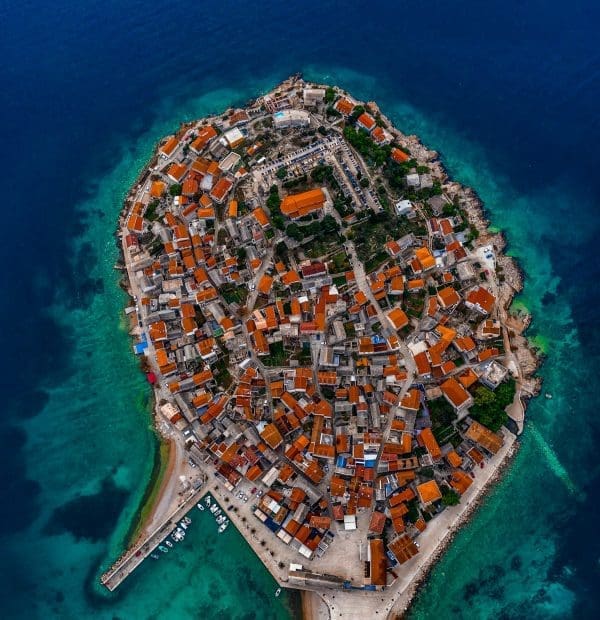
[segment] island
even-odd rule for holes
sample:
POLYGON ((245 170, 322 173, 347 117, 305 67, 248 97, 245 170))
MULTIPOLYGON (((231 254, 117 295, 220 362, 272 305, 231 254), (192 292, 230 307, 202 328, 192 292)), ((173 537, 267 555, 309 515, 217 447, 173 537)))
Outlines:
POLYGON ((142 561, 185 537, 186 514, 195 507, 215 513, 214 535, 234 525, 282 588, 302 589, 306 617, 382 618, 403 615, 429 569, 517 449, 527 400, 539 393, 538 357, 524 335, 530 316, 510 309, 514 295, 522 289, 522 275, 513 259, 505 255, 503 234, 491 232, 478 195, 449 178, 436 152, 395 128, 374 102, 361 102, 339 87, 309 83, 295 75, 248 105, 186 124, 162 141, 126 198, 119 227, 124 283, 132 301, 127 310, 135 350, 154 392, 155 427, 162 441, 161 458, 129 548, 102 577, 102 584, 113 591, 142 561))

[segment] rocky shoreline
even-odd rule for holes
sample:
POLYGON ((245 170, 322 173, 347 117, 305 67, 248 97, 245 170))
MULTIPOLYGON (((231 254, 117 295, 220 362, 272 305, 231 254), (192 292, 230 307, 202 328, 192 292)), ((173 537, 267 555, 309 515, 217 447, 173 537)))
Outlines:
POLYGON ((499 289, 499 305, 505 314, 504 320, 511 329, 512 350, 519 361, 519 365, 523 372, 521 379, 524 396, 527 400, 536 396, 541 392, 542 378, 534 375, 543 362, 543 353, 531 344, 525 335, 533 320, 531 314, 511 313, 511 306, 515 296, 524 289, 525 272, 514 257, 507 256, 504 252, 509 244, 503 231, 494 232, 490 230, 491 223, 486 210, 485 205, 475 190, 451 179, 437 151, 428 149, 417 135, 405 135, 396 128, 389 118, 382 113, 375 101, 366 103, 388 126, 389 131, 396 137, 400 144, 408 149, 419 162, 425 163, 433 170, 433 175, 447 185, 447 195, 451 198, 458 198, 460 205, 467 215, 468 222, 476 229, 479 235, 476 245, 494 245, 497 263, 502 270, 504 280, 499 289))

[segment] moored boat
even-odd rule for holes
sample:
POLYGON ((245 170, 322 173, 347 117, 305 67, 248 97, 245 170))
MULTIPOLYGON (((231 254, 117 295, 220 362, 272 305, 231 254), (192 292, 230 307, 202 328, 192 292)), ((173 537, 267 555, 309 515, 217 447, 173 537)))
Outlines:
POLYGON ((166 553, 168 553, 168 548, 162 545, 159 545, 158 548, 161 552, 166 553))
POLYGON ((205 509, 205 508, 200 502, 196 504, 197 508, 201 511, 204 511, 205 509))

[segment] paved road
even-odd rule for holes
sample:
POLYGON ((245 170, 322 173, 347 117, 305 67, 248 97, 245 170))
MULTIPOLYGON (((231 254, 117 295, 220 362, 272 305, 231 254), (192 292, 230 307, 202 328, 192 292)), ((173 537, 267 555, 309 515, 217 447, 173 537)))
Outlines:
POLYGON ((266 254, 262 259, 261 265, 254 278, 253 277, 254 288, 251 292, 246 301, 246 315, 249 316, 253 310, 259 293, 258 289, 258 285, 262 277, 272 265, 275 245, 275 239, 274 242, 268 250, 266 254))
MULTIPOLYGON (((396 331, 376 300, 368 282, 363 263, 359 259, 357 255, 354 243, 348 240, 345 245, 355 276, 355 280, 359 289, 364 293, 376 310, 382 329, 382 335, 389 336, 396 333, 396 331)), ((399 395, 399 401, 402 400, 410 388, 416 375, 416 365, 411 352, 405 342, 399 337, 399 350, 403 360, 407 375, 399 395)), ((388 416, 385 427, 382 434, 382 440, 378 451, 376 463, 377 468, 382 455, 384 446, 387 441, 388 441, 394 416, 393 410, 388 416)))

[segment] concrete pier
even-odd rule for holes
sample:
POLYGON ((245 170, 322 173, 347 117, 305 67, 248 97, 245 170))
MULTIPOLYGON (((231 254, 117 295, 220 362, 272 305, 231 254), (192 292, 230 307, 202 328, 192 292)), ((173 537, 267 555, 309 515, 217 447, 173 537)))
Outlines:
POLYGON ((165 520, 161 525, 128 550, 111 568, 102 575, 101 582, 109 591, 114 591, 160 544, 168 536, 175 530, 181 520, 207 492, 206 486, 200 489, 192 492, 165 520))

